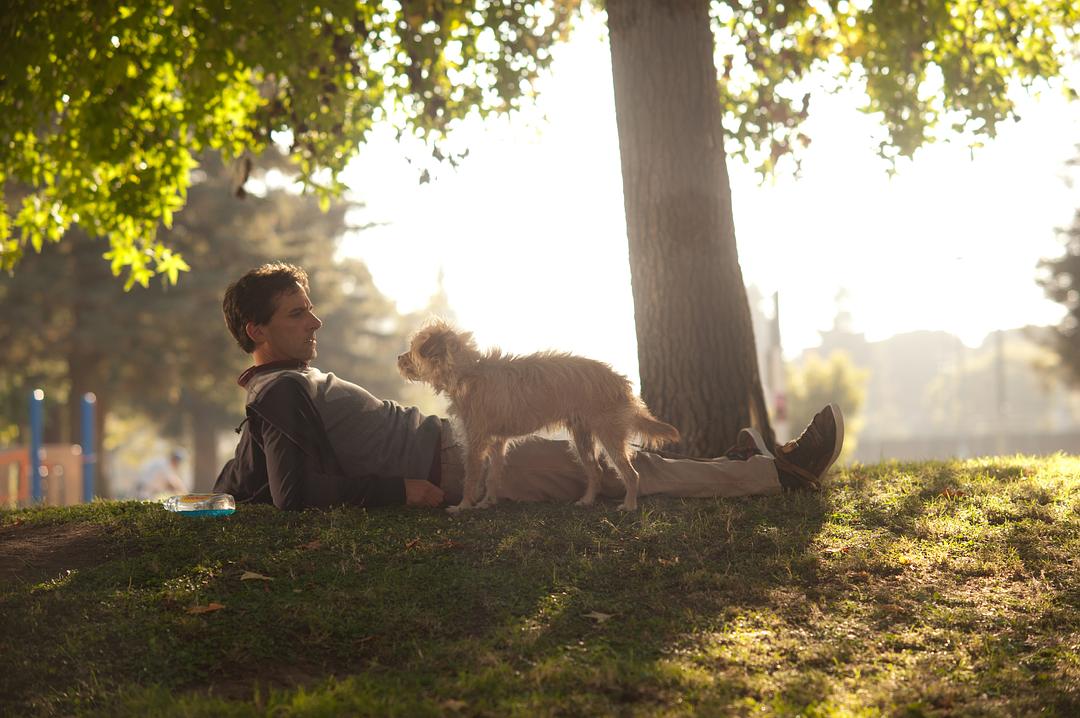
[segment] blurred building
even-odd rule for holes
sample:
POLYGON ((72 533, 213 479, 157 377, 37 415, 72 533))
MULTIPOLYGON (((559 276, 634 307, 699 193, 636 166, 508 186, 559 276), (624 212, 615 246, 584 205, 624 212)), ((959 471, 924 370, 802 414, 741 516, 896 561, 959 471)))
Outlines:
POLYGON ((948 332, 921 331, 902 334, 872 343, 843 325, 822 333, 821 356, 837 351, 847 352, 855 365, 870 371, 861 430, 853 459, 868 463, 888 459, 914 460, 1017 453, 1046 454, 1061 451, 1080 454, 1080 394, 1055 372, 1054 356, 1043 346, 1045 329, 1036 327, 993 332, 978 347, 969 347, 948 332))

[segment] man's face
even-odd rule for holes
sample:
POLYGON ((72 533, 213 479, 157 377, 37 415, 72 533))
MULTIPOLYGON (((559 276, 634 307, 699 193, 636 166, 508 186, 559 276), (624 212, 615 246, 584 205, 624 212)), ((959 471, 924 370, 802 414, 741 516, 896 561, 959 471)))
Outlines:
POLYGON ((304 290, 298 285, 294 291, 280 293, 276 299, 276 309, 269 322, 259 325, 248 323, 247 330, 255 344, 254 357, 258 364, 284 360, 310 361, 316 357, 316 332, 323 324, 313 312, 314 308, 304 290))

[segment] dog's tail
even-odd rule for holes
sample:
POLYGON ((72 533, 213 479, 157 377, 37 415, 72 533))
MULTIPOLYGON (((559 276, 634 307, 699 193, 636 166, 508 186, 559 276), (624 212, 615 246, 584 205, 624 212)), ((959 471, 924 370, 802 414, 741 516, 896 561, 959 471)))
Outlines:
POLYGON ((674 443, 680 441, 680 433, 674 426, 658 420, 654 417, 643 407, 634 419, 633 428, 641 436, 641 444, 646 448, 656 448, 667 443, 674 443))

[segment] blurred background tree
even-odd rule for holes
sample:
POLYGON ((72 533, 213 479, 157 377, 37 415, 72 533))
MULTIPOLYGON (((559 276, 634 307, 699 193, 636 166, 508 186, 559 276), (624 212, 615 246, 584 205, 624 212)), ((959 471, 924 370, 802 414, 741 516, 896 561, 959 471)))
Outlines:
POLYGON ((838 461, 847 461, 853 454, 857 445, 857 438, 863 424, 862 411, 866 395, 866 388, 869 372, 856 366, 845 351, 833 351, 825 358, 814 352, 808 353, 799 365, 787 364, 787 405, 792 427, 799 431, 809 423, 814 414, 827 404, 833 402, 839 405, 844 415, 845 433, 844 447, 838 461))
MULTIPOLYGON (((1058 235, 1064 250, 1062 256, 1044 259, 1039 265, 1038 282, 1050 299, 1063 305, 1068 312, 1059 325, 1051 331, 1045 343, 1054 351, 1058 358, 1057 366, 1062 376, 1075 386, 1080 384, 1080 208, 1077 208, 1071 225, 1058 231, 1058 235)), ((1080 167, 1080 156, 1067 163, 1070 168, 1080 167)))
POLYGON ((248 185, 253 191, 243 202, 232 197, 232 174, 214 154, 205 155, 186 204, 164 236, 198 270, 178 286, 155 283, 139 293, 125 292, 100 259, 100 247, 89 241, 68 241, 44 253, 27 256, 15 276, 0 276, 0 299, 6 311, 0 322, 0 340, 13 349, 1 358, 0 410, 12 444, 17 437, 12 428, 26 415, 25 399, 31 387, 48 386, 47 397, 69 407, 67 415, 53 411, 47 424, 56 441, 79 442, 78 397, 90 390, 98 396, 99 457, 106 440, 106 419, 114 410, 154 419, 159 431, 182 442, 191 437, 196 488, 208 489, 222 463, 217 450, 219 433, 238 424, 243 415, 243 393, 235 384, 236 377, 250 362, 226 330, 220 309, 223 288, 250 268, 267 261, 280 260, 301 264, 308 270, 318 313, 323 320, 318 366, 365 386, 379 397, 415 402, 425 399, 398 377, 394 360, 421 316, 400 317, 392 303, 379 293, 362 261, 335 259, 338 241, 345 232, 358 230, 346 219, 357 203, 336 199, 325 213, 315 198, 295 191, 293 177, 276 168, 281 158, 266 157, 248 185))

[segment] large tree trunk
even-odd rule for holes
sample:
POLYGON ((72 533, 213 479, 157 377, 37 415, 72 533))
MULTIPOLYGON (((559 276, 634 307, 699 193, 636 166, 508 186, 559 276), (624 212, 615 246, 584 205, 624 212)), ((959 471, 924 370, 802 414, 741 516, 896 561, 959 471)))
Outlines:
POLYGON ((195 399, 191 410, 194 454, 193 467, 193 492, 207 492, 211 491, 220 469, 217 456, 217 432, 220 421, 220 411, 195 399))
POLYGON ((713 61, 714 44, 708 13, 708 0, 608 0, 607 7, 634 303, 642 397, 657 416, 676 425, 683 434, 682 450, 697 456, 717 456, 731 445, 740 427, 755 425, 770 443, 773 439, 759 376, 749 307, 736 249, 729 180, 724 157, 717 75, 713 61))
POLYGON ((102 280, 111 280, 108 270, 100 258, 100 251, 89 237, 76 227, 67 236, 70 276, 81 279, 66 289, 65 301, 72 312, 73 328, 67 340, 67 359, 70 388, 68 400, 68 441, 73 444, 82 444, 82 399, 85 393, 95 393, 94 426, 94 447, 83 447, 83 451, 92 451, 96 457, 93 493, 95 497, 112 498, 104 460, 105 426, 109 402, 109 360, 102 352, 99 331, 107 321, 110 296, 104 297, 97 291, 83 292, 81 282, 90 287, 99 286, 102 280))

